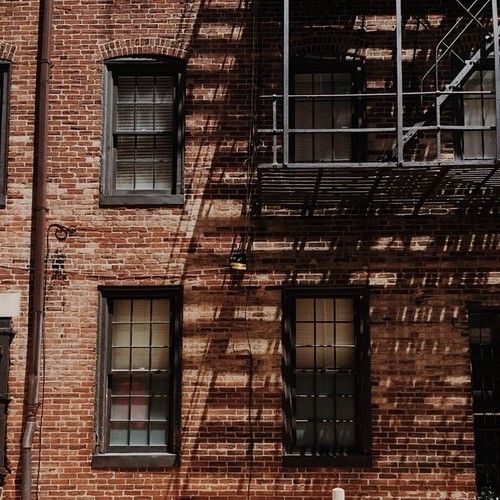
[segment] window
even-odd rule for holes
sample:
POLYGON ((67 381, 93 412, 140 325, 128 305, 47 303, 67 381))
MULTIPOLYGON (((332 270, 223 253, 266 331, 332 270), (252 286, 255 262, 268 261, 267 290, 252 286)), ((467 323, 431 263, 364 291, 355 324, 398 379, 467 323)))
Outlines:
MULTIPOLYGON (((325 95, 325 97, 307 98, 292 98, 291 112, 293 128, 302 129, 361 128, 363 120, 363 112, 361 103, 359 99, 350 97, 331 97, 332 94, 348 94, 360 92, 362 88, 362 74, 361 67, 339 62, 328 70, 328 62, 320 61, 316 63, 299 64, 295 66, 292 81, 292 93, 296 95, 325 95)), ((361 161, 364 155, 361 134, 351 132, 319 133, 305 132, 292 134, 291 148, 292 158, 295 163, 320 162, 342 162, 361 161)))
POLYGON ((184 88, 182 62, 174 59, 136 59, 112 60, 106 64, 105 83, 103 161, 101 205, 154 205, 182 203, 183 124, 184 88))
POLYGON ((283 370, 284 378, 285 454, 283 459, 284 465, 339 466, 370 465, 371 434, 368 319, 367 299, 363 292, 353 290, 287 289, 284 293, 284 357, 283 370))
POLYGON ((3 480, 7 473, 6 464, 6 437, 7 415, 7 410, 9 401, 8 390, 8 377, 10 356, 9 353, 11 340, 13 335, 10 318, 0 318, 0 488, 3 484, 3 480))
MULTIPOLYGON (((486 67, 474 72, 463 86, 463 91, 474 92, 486 92, 481 94, 464 94, 462 99, 463 103, 463 121, 465 126, 486 127, 494 127, 496 122, 495 95, 494 96, 495 84, 495 76, 493 68, 486 67)), ((490 159, 495 157, 496 145, 495 132, 492 128, 491 130, 477 130, 463 131, 462 138, 462 149, 463 159, 490 159)))
POLYGON ((103 288, 101 292, 98 373, 96 452, 92 460, 95 467, 166 467, 175 465, 179 443, 178 426, 180 399, 179 393, 180 365, 181 292, 180 288, 136 289, 103 288))
POLYGON ((7 171, 7 156, 8 134, 8 106, 9 74, 9 64, 4 62, 0 61, 0 206, 5 206, 7 171))
POLYGON ((500 309, 470 311, 469 316, 470 338, 470 349, 472 376, 473 402, 476 461, 476 482, 479 495, 486 487, 491 489, 496 496, 500 496, 500 309))

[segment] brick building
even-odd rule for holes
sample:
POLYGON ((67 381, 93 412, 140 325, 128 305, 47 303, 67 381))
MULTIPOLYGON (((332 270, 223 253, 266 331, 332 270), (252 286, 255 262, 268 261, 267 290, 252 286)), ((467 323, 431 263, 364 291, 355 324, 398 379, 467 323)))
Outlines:
POLYGON ((409 2, 297 0, 53 0, 46 166, 45 234, 42 341, 33 341, 33 283, 37 208, 33 205, 34 157, 37 146, 37 64, 46 64, 39 52, 41 4, 28 0, 0 1, 0 203, 0 474, 4 499, 19 498, 25 481, 21 457, 30 415, 37 420, 31 450, 29 489, 40 498, 185 498, 331 498, 333 488, 344 488, 347 499, 474 498, 500 495, 500 344, 499 186, 500 49, 496 0, 450 0, 409 2), (41 360, 35 387, 41 404, 33 415, 29 400, 31 359, 41 360))

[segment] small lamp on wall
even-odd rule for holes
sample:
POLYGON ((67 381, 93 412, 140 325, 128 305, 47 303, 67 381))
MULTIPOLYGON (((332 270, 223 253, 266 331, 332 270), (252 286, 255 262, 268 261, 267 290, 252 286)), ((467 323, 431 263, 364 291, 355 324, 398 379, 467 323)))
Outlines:
POLYGON ((233 270, 243 271, 247 270, 247 257, 244 251, 240 249, 236 249, 231 253, 230 260, 230 268, 233 270))
POLYGON ((343 488, 337 487, 332 490, 332 500, 345 500, 345 492, 343 488))

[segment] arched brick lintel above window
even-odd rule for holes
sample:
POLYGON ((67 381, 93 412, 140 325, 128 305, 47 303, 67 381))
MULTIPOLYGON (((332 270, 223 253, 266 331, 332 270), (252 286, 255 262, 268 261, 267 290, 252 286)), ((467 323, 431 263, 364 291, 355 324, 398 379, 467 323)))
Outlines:
POLYGON ((118 57, 140 55, 150 54, 174 57, 180 59, 186 59, 188 54, 185 43, 179 41, 156 37, 147 37, 143 38, 118 39, 103 43, 98 45, 99 57, 102 61, 118 57))

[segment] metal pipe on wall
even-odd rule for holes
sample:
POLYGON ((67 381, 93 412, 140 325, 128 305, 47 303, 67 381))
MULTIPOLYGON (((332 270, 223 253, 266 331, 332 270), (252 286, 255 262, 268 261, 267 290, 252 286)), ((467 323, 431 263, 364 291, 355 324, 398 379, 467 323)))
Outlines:
POLYGON ((44 310, 46 277, 45 273, 46 231, 47 152, 49 95, 51 65, 50 61, 51 45, 53 0, 40 0, 40 20, 38 40, 34 150, 34 170, 32 202, 32 221, 31 264, 32 274, 30 282, 30 298, 26 370, 28 379, 27 390, 25 397, 25 413, 21 451, 21 490, 22 500, 30 500, 32 488, 32 446, 36 429, 38 409, 40 405, 40 377, 42 342, 44 326, 44 310))

